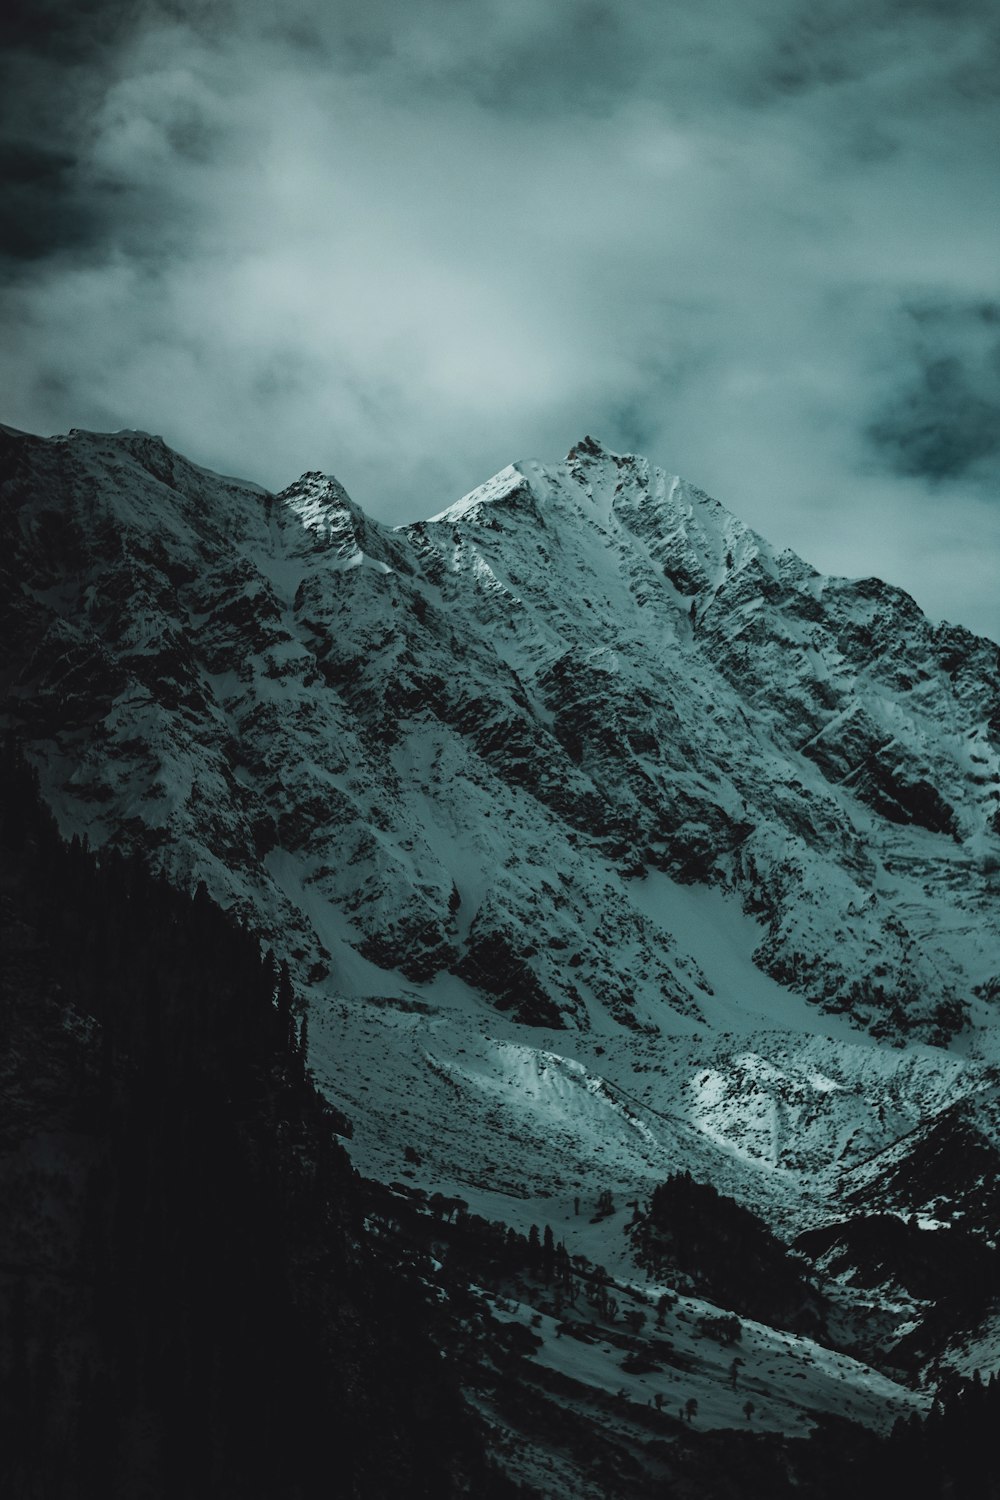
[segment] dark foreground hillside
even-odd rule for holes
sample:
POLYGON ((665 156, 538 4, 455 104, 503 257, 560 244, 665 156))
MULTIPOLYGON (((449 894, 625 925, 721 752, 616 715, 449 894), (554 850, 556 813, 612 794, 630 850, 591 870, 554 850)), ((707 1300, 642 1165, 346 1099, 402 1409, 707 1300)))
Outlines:
POLYGON ((192 900, 147 875, 137 863, 62 844, 23 765, 8 755, 3 771, 0 879, 5 934, 0 1043, 4 1105, 0 1141, 0 1492, 6 1497, 266 1497, 508 1494, 483 1459, 481 1437, 436 1346, 432 1313, 410 1274, 365 1238, 359 1186, 334 1131, 344 1129, 307 1080, 288 978, 260 956, 259 943, 198 892, 192 900))

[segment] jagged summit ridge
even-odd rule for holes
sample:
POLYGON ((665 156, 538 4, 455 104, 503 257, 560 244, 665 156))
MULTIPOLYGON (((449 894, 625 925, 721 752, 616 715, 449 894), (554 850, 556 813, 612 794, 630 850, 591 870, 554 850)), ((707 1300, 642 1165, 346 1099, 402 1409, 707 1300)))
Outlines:
POLYGON ((532 459, 511 464, 432 519, 429 524, 477 521, 493 529, 527 520, 543 527, 592 526, 612 542, 627 533, 630 545, 638 541, 649 546, 665 577, 688 599, 700 593, 717 591, 728 571, 756 565, 775 578, 782 569, 787 576, 819 576, 789 550, 780 562, 767 542, 721 504, 678 475, 669 474, 641 456, 618 454, 589 436, 571 448, 563 464, 548 467, 532 459))
POLYGON ((988 933, 998 841, 1000 695, 995 648, 955 627, 933 627, 904 594, 879 583, 824 579, 790 553, 781 554, 704 493, 641 459, 582 441, 562 464, 516 463, 432 520, 390 530, 367 517, 333 478, 308 473, 279 496, 210 475, 147 437, 78 434, 53 442, 5 436, 4 530, 18 589, 10 592, 4 711, 33 737, 66 823, 101 840, 153 841, 159 860, 186 879, 204 875, 224 899, 260 913, 318 973, 338 941, 380 965, 419 978, 450 971, 525 1019, 586 1029, 604 1012, 639 1030, 704 1024, 706 991, 667 914, 638 898, 650 872, 729 891, 759 922, 757 960, 774 978, 867 1027, 944 1037, 989 996, 1000 958, 988 933))

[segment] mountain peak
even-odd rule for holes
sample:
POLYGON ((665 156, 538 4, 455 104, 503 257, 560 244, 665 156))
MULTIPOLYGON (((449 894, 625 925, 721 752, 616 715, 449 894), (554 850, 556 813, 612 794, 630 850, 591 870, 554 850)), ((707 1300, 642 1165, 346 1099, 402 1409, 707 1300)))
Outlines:
POLYGON ((328 542, 338 535, 346 517, 359 518, 362 513, 336 478, 321 471, 308 471, 282 491, 278 497, 284 508, 297 518, 306 529, 328 542))
POLYGON ((509 512, 528 513, 536 520, 540 519, 535 490, 526 468, 541 469, 535 464, 514 463, 507 466, 489 479, 440 512, 429 518, 429 523, 455 522, 461 519, 489 519, 489 524, 495 528, 496 522, 489 514, 499 508, 509 512))
POLYGON ((769 574, 776 570, 774 549, 722 504, 677 475, 668 473, 640 455, 615 453, 590 434, 571 447, 564 461, 550 466, 532 458, 512 463, 430 520, 449 523, 474 522, 493 532, 505 532, 525 521, 533 528, 590 532, 593 527, 605 541, 631 548, 637 539, 668 566, 668 576, 675 571, 691 578, 681 591, 689 593, 716 586, 727 571, 757 562, 769 574), (680 551, 688 561, 676 570, 665 554, 680 551))
POLYGON ((566 458, 568 463, 579 457, 612 457, 616 456, 599 440, 590 435, 586 435, 568 451, 566 458))
POLYGON ((351 498, 338 479, 320 471, 308 471, 279 494, 278 499, 284 517, 301 527, 302 535, 297 550, 332 552, 341 566, 350 567, 369 561, 384 570, 393 568, 392 543, 383 528, 369 517, 351 498))

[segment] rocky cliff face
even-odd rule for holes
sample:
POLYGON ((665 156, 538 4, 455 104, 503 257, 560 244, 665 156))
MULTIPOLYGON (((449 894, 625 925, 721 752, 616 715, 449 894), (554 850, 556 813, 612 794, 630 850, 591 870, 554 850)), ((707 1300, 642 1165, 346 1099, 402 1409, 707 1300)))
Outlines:
POLYGON ((610 453, 588 438, 561 465, 515 464, 432 520, 390 531, 365 516, 334 479, 309 473, 279 496, 204 472, 141 433, 41 440, 3 433, 4 713, 26 731, 64 824, 99 841, 143 843, 177 880, 199 880, 260 922, 315 980, 328 968, 331 923, 366 960, 420 982, 451 972, 523 1022, 587 1031, 598 1011, 646 1033, 704 1017, 708 981, 671 926, 635 892, 651 871, 732 891, 761 925, 755 961, 779 982, 878 1034, 943 1040, 957 1031, 1000 972, 994 921, 1000 848, 1000 680, 996 646, 957 627, 931 625, 907 595, 878 581, 824 579, 791 553, 778 553, 709 497, 638 458, 610 453))

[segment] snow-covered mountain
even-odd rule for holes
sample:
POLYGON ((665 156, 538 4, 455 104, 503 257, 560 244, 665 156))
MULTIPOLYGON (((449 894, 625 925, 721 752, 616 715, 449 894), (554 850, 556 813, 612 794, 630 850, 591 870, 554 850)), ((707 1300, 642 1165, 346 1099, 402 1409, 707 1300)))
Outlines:
MULTIPOLYGON (((598 1191, 636 1200, 680 1167, 753 1205, 788 1236, 883 1207, 936 1223, 968 1210, 997 1175, 1000 951, 1000 663, 994 643, 927 620, 907 594, 877 580, 830 579, 767 542, 691 484, 585 438, 561 464, 516 463, 429 520, 390 530, 364 514, 334 478, 308 473, 279 495, 204 471, 145 434, 73 434, 48 441, 0 428, 3 714, 22 734, 65 832, 143 850, 180 885, 205 884, 289 957, 310 1007, 311 1061, 326 1090, 357 1122, 352 1152, 372 1176, 459 1195, 476 1211, 521 1227, 544 1222, 617 1275, 636 1275, 621 1213, 588 1222, 598 1191)), ((867 1379, 843 1356, 823 1366, 826 1409, 845 1411, 867 1379)), ((762 1397, 760 1420, 785 1429, 796 1417, 786 1396, 762 1397)), ((913 1299, 900 1295, 889 1340, 913 1324, 913 1299)), ((702 1423, 733 1420, 722 1398, 702 1404, 702 1423)))

